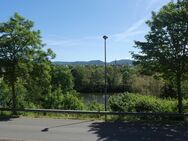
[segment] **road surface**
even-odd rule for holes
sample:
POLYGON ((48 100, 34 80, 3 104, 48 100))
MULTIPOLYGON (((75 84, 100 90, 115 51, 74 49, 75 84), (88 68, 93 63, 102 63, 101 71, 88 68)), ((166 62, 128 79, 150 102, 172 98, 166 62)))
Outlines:
POLYGON ((136 141, 134 140, 143 141, 155 141, 160 140, 179 141, 188 140, 188 124, 180 122, 173 122, 169 123, 163 122, 148 123, 144 122, 104 122, 100 121, 80 120, 51 119, 41 119, 33 118, 35 119, 27 118, 15 118, 13 119, 6 119, 0 120, 0 141, 97 141, 95 140, 102 141, 136 141))

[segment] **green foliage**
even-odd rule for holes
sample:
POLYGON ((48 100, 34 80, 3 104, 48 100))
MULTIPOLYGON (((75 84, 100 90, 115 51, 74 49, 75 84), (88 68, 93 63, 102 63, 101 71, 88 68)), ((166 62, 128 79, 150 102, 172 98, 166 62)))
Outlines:
POLYGON ((65 92, 73 89, 74 84, 73 81, 73 77, 70 69, 68 68, 67 67, 54 65, 52 68, 53 68, 51 72, 52 78, 52 89, 57 89, 55 88, 61 87, 61 90, 65 91, 65 92))
POLYGON ((109 100, 109 104, 112 111, 127 112, 134 112, 135 110, 134 108, 136 100, 137 100, 136 97, 136 95, 128 96, 128 93, 127 95, 125 94, 120 94, 122 95, 115 96, 115 95, 110 97, 109 100))
POLYGON ((188 79, 187 79, 183 81, 182 84, 182 93, 185 99, 186 98, 187 100, 188 96, 188 79))
POLYGON ((145 71, 156 72, 162 75, 163 78, 170 81, 175 83, 175 85, 178 97, 178 109, 180 114, 182 111, 182 91, 181 87, 183 79, 186 79, 185 74, 188 73, 188 52, 187 48, 188 40, 187 32, 188 26, 188 1, 186 0, 184 1, 179 1, 176 3, 170 3, 161 8, 159 12, 152 12, 152 20, 146 21, 150 29, 149 33, 145 37, 146 41, 144 42, 136 41, 135 43, 137 48, 141 50, 140 54, 133 54, 133 58, 134 57, 138 63, 142 65, 145 71))
POLYGON ((82 110, 84 108, 84 104, 82 100, 80 100, 77 94, 72 94, 69 92, 65 94, 63 99, 61 103, 62 103, 62 108, 60 109, 71 110, 82 110))
POLYGON ((133 55, 136 60, 143 65, 145 69, 156 71, 162 73, 164 78, 168 77, 169 78, 174 77, 177 72, 185 73, 187 69, 187 65, 186 64, 188 58, 187 57, 187 51, 186 46, 188 43, 187 31, 188 25, 187 26, 188 17, 187 8, 188 2, 186 1, 187 2, 174 3, 170 3, 163 7, 162 7, 158 13, 154 12, 152 14, 152 19, 148 21, 147 22, 148 25, 150 29, 149 33, 145 36, 146 42, 142 42, 138 41, 135 42, 137 48, 141 49, 141 54, 135 54, 133 55), (183 67, 183 65, 186 65, 186 66, 183 67))
POLYGON ((136 67, 134 66, 124 66, 121 71, 122 75, 122 79, 124 87, 126 91, 131 91, 131 90, 130 86, 131 88, 130 83, 129 81, 131 80, 132 76, 136 74, 136 67))
POLYGON ((121 71, 121 69, 116 66, 108 66, 107 69, 107 78, 108 90, 111 92, 119 92, 117 91, 123 89, 121 88, 123 84, 122 82, 123 78, 122 80, 123 77, 121 71))
POLYGON ((177 95, 176 91, 172 85, 166 83, 162 88, 160 96, 162 98, 177 98, 177 95))
MULTIPOLYGON (((74 85, 75 83, 74 89, 80 92, 84 93, 99 92, 99 93, 104 92, 104 67, 102 66, 76 66, 72 68, 72 74, 74 78, 74 85)), ((112 66, 107 66, 107 80, 108 92, 122 92, 124 91, 123 82, 123 78, 122 73, 121 71, 122 67, 112 66)))
POLYGON ((94 102, 91 103, 87 105, 87 110, 92 111, 104 111, 104 104, 100 104, 94 101, 94 102))
POLYGON ((161 93, 161 89, 164 84, 164 82, 162 80, 156 79, 152 76, 142 75, 138 75, 134 74, 136 75, 132 75, 128 82, 131 92, 138 93, 146 95, 150 95, 157 96, 159 97, 161 93))
POLYGON ((50 109, 56 109, 73 110, 82 110, 84 108, 84 104, 82 99, 79 97, 78 93, 75 92, 77 91, 71 90, 72 91, 63 92, 60 87, 59 87, 45 98, 44 107, 50 109))
MULTIPOLYGON (((16 84, 18 79, 23 78, 27 80, 28 77, 36 65, 40 65, 44 62, 48 62, 49 58, 54 56, 53 52, 49 49, 48 48, 47 52, 43 51, 42 49, 44 45, 41 40, 40 32, 39 30, 37 31, 33 30, 34 24, 32 21, 28 20, 21 16, 17 13, 15 13, 14 16, 9 19, 9 21, 2 23, 0 23, 0 63, 1 67, 5 68, 5 72, 3 74, 3 79, 11 86, 12 92, 12 107, 13 109, 17 108, 17 101, 16 84)), ((45 79, 47 78, 42 78, 45 79)))
MULTIPOLYGON (((163 87, 164 83, 161 79, 157 79, 152 76, 145 75, 140 72, 140 68, 137 66, 108 66, 107 69, 107 81, 108 91, 109 93, 118 92, 124 92, 124 91, 140 93, 151 95, 160 96, 162 85, 163 87)), ((76 66, 72 68, 72 74, 74 79, 74 83, 75 85, 74 89, 80 92, 85 93, 104 92, 104 67, 98 66, 76 66)))
POLYGON ((45 104, 45 99, 51 92, 52 87, 51 84, 51 75, 50 73, 52 69, 51 68, 51 63, 49 61, 45 60, 39 60, 42 62, 34 63, 33 68, 28 75, 23 81, 24 81, 24 86, 27 90, 27 95, 26 93, 27 99, 25 100, 32 102, 40 107, 43 107, 45 104))
POLYGON ((75 89, 80 92, 83 88, 82 89, 83 85, 83 79, 84 75, 83 77, 84 74, 82 70, 83 70, 83 68, 79 66, 75 68, 71 68, 73 69, 71 71, 74 78, 74 89, 75 89))
POLYGON ((140 94, 126 93, 116 96, 111 96, 109 100, 109 104, 112 111, 129 112, 177 112, 177 103, 175 100, 171 99, 162 99, 151 96, 139 95, 140 94))
MULTIPOLYGON (((72 110, 89 110, 100 111, 104 110, 104 106, 95 102, 85 105, 82 99, 81 99, 76 91, 83 92, 104 92, 104 66, 77 66, 69 67, 54 65, 51 63, 50 59, 56 56, 49 48, 46 52, 42 49, 44 45, 41 40, 40 31, 33 30, 34 23, 32 21, 28 20, 16 13, 9 21, 0 24, 0 67, 4 68, 6 72, 0 72, 0 106, 12 108, 46 108, 72 110)), ((174 74, 180 70, 182 75, 180 79, 183 83, 182 87, 185 88, 187 84, 186 80, 187 75, 183 69, 187 68, 186 57, 185 50, 182 49, 183 43, 179 46, 174 47, 165 42, 170 39, 163 39, 163 36, 169 37, 172 36, 170 32, 172 29, 174 39, 177 35, 176 29, 183 31, 177 38, 178 40, 180 35, 184 41, 187 41, 187 36, 183 37, 184 30, 178 27, 179 22, 169 23, 163 16, 170 14, 171 19, 175 13, 175 15, 187 14, 184 9, 178 9, 175 4, 170 4, 165 7, 163 7, 159 13, 154 13, 151 21, 148 21, 151 30, 146 37, 146 42, 136 42, 137 47, 141 49, 144 55, 135 55, 135 58, 143 65, 139 66, 120 66, 112 65, 107 66, 107 74, 108 92, 122 92, 126 91, 140 93, 143 95, 133 94, 122 94, 118 96, 113 96, 109 98, 110 108, 114 111, 143 112, 176 112, 176 108, 177 104, 175 100, 171 99, 161 99, 150 96, 145 96, 142 94, 159 96, 160 90, 164 83, 169 84, 173 87, 173 90, 178 87, 176 84, 176 78, 174 74), (181 68, 174 70, 173 63, 177 63, 171 55, 173 51, 176 53, 181 68), (154 79, 153 76, 147 76, 146 74, 153 74, 153 69, 156 70, 155 75, 162 74, 163 78, 166 79, 164 82, 158 79, 154 79), (140 72, 140 68, 149 70, 149 73, 140 72), (172 68, 168 68, 170 63, 172 68), (185 60, 182 61, 183 56, 185 60), (167 30, 167 36, 165 33, 167 30)), ((168 89, 160 96, 166 98, 172 92, 168 89)), ((183 23, 186 18, 175 17, 183 23)), ((179 6, 183 8, 187 4, 181 4, 180 2, 179 6)), ((182 92, 186 93, 186 89, 182 92)), ((187 103, 186 99, 183 103, 187 103)))
MULTIPOLYGON (((20 81, 22 80, 18 80, 17 84, 16 85, 17 102, 17 108, 37 108, 37 107, 33 102, 28 99, 28 97, 27 93, 28 93, 26 88, 24 87, 23 82, 20 81)), ((11 108, 11 90, 6 82, 2 80, 0 83, 0 106, 4 107, 11 108)))
POLYGON ((0 80, 0 107, 9 107, 11 103, 10 95, 11 91, 10 93, 10 88, 8 86, 5 82, 6 81, 0 80))

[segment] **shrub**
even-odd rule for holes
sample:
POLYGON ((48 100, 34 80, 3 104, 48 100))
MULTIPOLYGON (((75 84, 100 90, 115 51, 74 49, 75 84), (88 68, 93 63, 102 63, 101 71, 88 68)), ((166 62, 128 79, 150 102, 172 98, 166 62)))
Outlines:
POLYGON ((113 111, 115 111, 126 112, 124 111, 129 112, 133 112, 135 111, 134 108, 136 100, 136 99, 135 95, 129 96, 129 94, 122 94, 117 96, 115 95, 110 97, 109 99, 109 103, 110 107, 112 110, 113 111))
POLYGON ((109 100, 109 104, 112 111, 129 112, 177 112, 177 101, 172 99, 162 99, 151 96, 139 95, 140 94, 126 93, 116 96, 111 96, 109 100))
POLYGON ((65 93, 63 92, 62 91, 60 87, 58 88, 49 95, 46 98, 45 104, 46 102, 46 104, 44 108, 60 109, 67 110, 82 110, 84 108, 84 104, 82 99, 81 99, 76 91, 72 90, 71 90, 65 93))
POLYGON ((87 110, 94 111, 103 111, 104 109, 104 105, 102 104, 100 104, 94 101, 94 102, 91 103, 87 105, 87 110))
POLYGON ((11 107, 11 93, 10 89, 7 84, 3 81, 2 81, 0 77, 0 107, 11 107))
POLYGON ((61 109, 70 110, 82 110, 84 108, 84 104, 82 99, 79 99, 78 95, 77 94, 73 94, 68 92, 63 96, 61 103, 62 106, 61 109))
POLYGON ((160 96, 161 92, 161 89, 163 85, 164 85, 162 80, 157 79, 152 76, 142 75, 143 76, 137 75, 133 75, 130 77, 128 82, 131 89, 131 92, 138 93, 145 95, 160 96))

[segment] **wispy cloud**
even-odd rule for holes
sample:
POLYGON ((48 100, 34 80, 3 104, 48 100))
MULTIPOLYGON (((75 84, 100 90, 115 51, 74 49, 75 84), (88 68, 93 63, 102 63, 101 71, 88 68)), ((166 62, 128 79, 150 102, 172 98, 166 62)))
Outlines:
POLYGON ((57 39, 44 39, 44 42, 49 46, 74 46, 79 43, 78 42, 77 40, 65 39, 59 39, 61 40, 57 39))
POLYGON ((52 48, 58 50, 65 50, 69 48, 76 49, 77 47, 77 49, 81 47, 84 48, 89 48, 97 45, 102 40, 102 36, 98 35, 100 36, 89 36, 74 38, 68 38, 61 35, 47 35, 47 36, 43 38, 44 43, 46 43, 47 47, 52 48))
POLYGON ((80 40, 78 39, 71 39, 65 38, 61 36, 55 35, 49 35, 43 39, 44 41, 47 45, 48 46, 55 46, 59 47, 57 46, 66 47, 75 46, 79 44, 80 44, 80 40))
POLYGON ((146 5, 146 9, 147 11, 153 9, 153 7, 157 5, 158 2, 160 2, 160 0, 149 0, 149 2, 147 6, 146 5))
POLYGON ((153 11, 158 11, 161 7, 161 6, 166 4, 172 1, 170 0, 148 0, 148 5, 147 3, 146 9, 148 12, 153 11))
POLYGON ((146 18, 143 18, 141 19, 136 22, 126 30, 123 32, 112 35, 116 41, 120 41, 125 40, 129 42, 131 41, 129 40, 133 41, 129 38, 140 34, 142 34, 146 32, 146 30, 141 27, 144 25, 144 24, 146 20, 146 18))
MULTIPOLYGON (((132 43, 134 39, 133 37, 137 36, 138 35, 144 34, 148 31, 147 30, 144 26, 146 20, 151 16, 150 11, 152 10, 156 11, 157 10, 161 7, 161 3, 164 2, 164 3, 169 1, 167 0, 145 0, 146 4, 145 8, 147 12, 146 16, 137 21, 126 30, 122 32, 111 35, 114 39, 114 40, 118 42, 120 41, 124 41, 128 43, 132 43)), ((142 2, 143 4, 143 1, 139 0, 138 0, 136 4, 137 8, 142 2)))
MULTIPOLYGON (((102 35, 96 36, 89 36, 77 38, 66 38, 61 36, 55 35, 49 35, 44 38, 44 42, 46 43, 48 47, 72 47, 81 46, 86 46, 94 44, 101 41, 102 37, 102 35)), ((145 24, 146 18, 143 18, 137 21, 126 30, 119 33, 115 33, 110 35, 109 36, 112 42, 122 42, 132 43, 135 38, 135 36, 146 33, 146 29, 142 27, 145 24)))
POLYGON ((144 24, 146 19, 144 18, 143 18, 139 20, 130 27, 127 31, 129 32, 133 32, 138 29, 144 24))

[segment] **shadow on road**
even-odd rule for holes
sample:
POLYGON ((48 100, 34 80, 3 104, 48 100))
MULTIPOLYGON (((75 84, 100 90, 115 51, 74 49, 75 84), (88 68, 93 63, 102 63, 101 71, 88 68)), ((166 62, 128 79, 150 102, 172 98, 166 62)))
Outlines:
POLYGON ((0 114, 0 121, 11 121, 12 119, 19 118, 19 116, 11 115, 6 115, 0 114))
POLYGON ((160 123, 160 120, 158 123, 134 122, 96 122, 91 124, 89 132, 91 132, 98 135, 98 140, 109 141, 136 141, 134 140, 143 141, 157 141, 161 140, 162 141, 166 140, 173 141, 184 141, 188 140, 188 124, 186 123, 180 122, 160 123))
POLYGON ((79 124, 85 123, 93 121, 94 120, 89 120, 87 121, 75 122, 67 124, 60 125, 54 126, 53 126, 46 128, 42 129, 41 132, 48 132, 49 130, 49 129, 61 127, 65 126, 69 126, 79 124))

